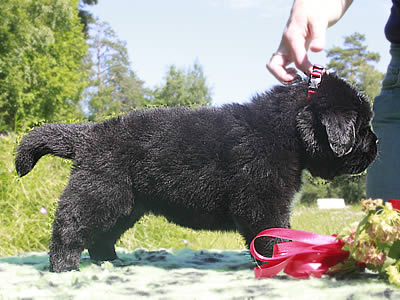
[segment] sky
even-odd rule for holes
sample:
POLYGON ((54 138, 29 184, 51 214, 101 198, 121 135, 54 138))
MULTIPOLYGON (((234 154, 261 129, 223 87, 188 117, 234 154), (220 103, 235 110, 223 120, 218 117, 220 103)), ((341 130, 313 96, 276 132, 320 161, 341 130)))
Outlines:
MULTIPOLYGON (((108 22, 117 34, 120 40, 126 41, 132 68, 148 88, 162 85, 169 66, 173 64, 180 68, 189 68, 196 62, 202 65, 208 84, 212 90, 213 104, 217 106, 226 103, 237 102, 242 103, 248 101, 256 94, 264 91, 279 83, 267 70, 265 66, 272 54, 277 50, 285 24, 289 16, 292 0, 139 0, 99 0, 98 5, 87 8, 101 20, 108 22)), ((364 34, 369 51, 378 52, 382 57, 376 69, 384 73, 390 60, 389 51, 390 44, 384 37, 384 26, 390 13, 391 0, 355 0, 342 19, 327 31, 327 49, 336 46, 343 46, 344 37, 356 32, 364 34)), ((328 61, 324 52, 309 54, 311 62, 325 65, 328 61)))

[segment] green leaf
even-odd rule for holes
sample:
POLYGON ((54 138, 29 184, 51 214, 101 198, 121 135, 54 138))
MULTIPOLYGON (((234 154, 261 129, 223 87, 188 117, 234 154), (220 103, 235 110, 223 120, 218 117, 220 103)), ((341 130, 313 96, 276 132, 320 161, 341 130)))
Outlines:
POLYGON ((357 241, 360 234, 363 230, 366 230, 369 224, 368 223, 368 219, 373 212, 369 211, 367 215, 362 219, 358 225, 356 230, 356 234, 354 240, 353 246, 350 252, 350 256, 352 256, 353 255, 355 250, 356 250, 357 241))
POLYGON ((174 107, 179 106, 186 106, 193 107, 211 104, 211 89, 207 84, 205 75, 204 75, 202 67, 195 61, 194 66, 186 70, 182 69, 177 69, 175 65, 171 65, 165 78, 165 82, 164 86, 155 89, 153 104, 160 106, 174 107))
POLYGON ((87 47, 79 18, 76 0, 9 0, 0 2, 0 49, 0 128, 4 128, 9 131, 29 127, 29 124, 43 119, 49 122, 55 122, 65 118, 80 117, 82 113, 79 104, 83 90, 86 84, 86 73, 81 67, 83 58, 87 52, 87 47))
POLYGON ((396 259, 400 259, 400 240, 396 240, 390 248, 388 255, 389 257, 398 260, 396 259))

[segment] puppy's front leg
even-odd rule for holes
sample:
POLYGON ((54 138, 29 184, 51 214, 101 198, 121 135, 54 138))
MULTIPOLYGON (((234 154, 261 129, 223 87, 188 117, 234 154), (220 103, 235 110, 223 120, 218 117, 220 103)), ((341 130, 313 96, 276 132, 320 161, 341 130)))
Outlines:
MULTIPOLYGON (((257 207, 256 205, 252 205, 246 210, 242 210, 240 216, 236 214, 233 219, 239 232, 244 238, 248 247, 257 234, 262 231, 269 228, 290 228, 289 218, 290 214, 290 210, 283 207, 279 209, 274 209, 274 207, 270 207, 267 209, 264 207, 257 207)), ((272 257, 273 247, 276 243, 284 241, 284 240, 277 238, 264 238, 258 238, 255 242, 255 248, 261 255, 272 257)))

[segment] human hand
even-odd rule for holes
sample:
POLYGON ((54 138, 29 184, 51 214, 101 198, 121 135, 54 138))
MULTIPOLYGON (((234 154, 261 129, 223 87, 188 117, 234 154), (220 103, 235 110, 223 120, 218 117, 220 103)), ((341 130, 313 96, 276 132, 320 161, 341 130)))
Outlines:
POLYGON ((283 82, 289 82, 295 79, 297 72, 296 68, 286 68, 293 62, 297 69, 307 74, 312 72, 312 64, 309 60, 307 54, 309 50, 316 52, 323 50, 325 46, 326 32, 327 28, 337 22, 343 15, 352 2, 352 0, 294 0, 293 5, 289 19, 283 33, 281 41, 277 51, 273 54, 266 68, 279 80, 283 82))

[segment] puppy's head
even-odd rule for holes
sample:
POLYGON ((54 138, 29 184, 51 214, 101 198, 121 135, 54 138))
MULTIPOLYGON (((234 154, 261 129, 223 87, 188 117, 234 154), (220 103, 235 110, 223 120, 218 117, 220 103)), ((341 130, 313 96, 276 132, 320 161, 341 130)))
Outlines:
POLYGON ((330 179, 338 175, 359 173, 366 169, 375 158, 377 153, 377 139, 371 128, 370 123, 373 115, 369 102, 350 85, 335 75, 324 75, 319 88, 316 93, 312 94, 305 107, 298 113, 296 118, 297 128, 305 149, 305 160, 306 168, 315 176, 330 179))

